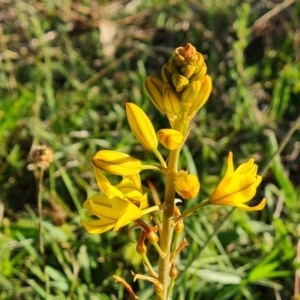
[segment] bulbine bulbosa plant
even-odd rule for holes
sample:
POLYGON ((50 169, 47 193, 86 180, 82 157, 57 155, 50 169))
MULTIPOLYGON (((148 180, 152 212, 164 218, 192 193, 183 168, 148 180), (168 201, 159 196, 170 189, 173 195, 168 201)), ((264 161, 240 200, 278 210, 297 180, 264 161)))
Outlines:
MULTIPOLYGON (((157 300, 164 300, 171 299, 172 292, 178 273, 176 262, 178 256, 187 243, 183 237, 184 225, 184 219, 207 205, 226 205, 249 211, 262 210, 266 203, 265 197, 256 207, 246 205, 256 195, 256 190, 262 179, 257 173, 257 166, 252 158, 235 169, 233 162, 233 153, 229 152, 225 174, 208 199, 185 211, 181 212, 176 204, 178 196, 185 200, 193 199, 200 191, 200 183, 198 177, 185 170, 178 170, 178 162, 181 151, 191 129, 190 124, 197 113, 205 104, 208 99, 212 89, 212 79, 207 73, 207 68, 203 57, 190 43, 185 46, 176 48, 172 57, 163 67, 161 73, 161 79, 151 75, 145 80, 145 88, 152 102, 157 109, 169 119, 170 128, 160 128, 156 131, 146 113, 134 103, 126 103, 127 119, 134 135, 144 148, 153 153, 157 159, 157 163, 152 165, 143 164, 140 160, 121 152, 110 150, 102 150, 96 153, 93 159, 95 178, 102 193, 91 197, 84 203, 87 219, 81 221, 84 227, 90 234, 101 234, 111 229, 117 232, 122 226, 130 225, 129 234, 134 229, 140 229, 140 234, 136 244, 136 251, 142 257, 145 268, 145 274, 133 274, 134 279, 147 280, 153 283, 157 300), (151 170, 162 173, 165 177, 164 201, 156 201, 155 205, 149 203, 147 193, 143 192, 140 174, 144 170, 151 170), (147 257, 147 247, 150 243, 157 251, 159 258, 159 265, 154 267, 147 257), (106 177, 107 172, 121 177, 120 184, 112 185, 106 177), (159 151, 159 144, 169 150, 169 156, 164 158, 159 151)), ((123 283, 130 295, 130 299, 138 299, 129 284, 122 278, 115 276, 116 281, 123 283)))

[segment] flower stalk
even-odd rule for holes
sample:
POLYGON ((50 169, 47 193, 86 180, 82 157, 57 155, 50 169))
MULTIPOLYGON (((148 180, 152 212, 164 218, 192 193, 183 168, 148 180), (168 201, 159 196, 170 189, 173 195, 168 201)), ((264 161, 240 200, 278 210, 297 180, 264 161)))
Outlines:
MULTIPOLYGON (((80 221, 90 234, 100 234, 111 229, 116 231, 134 221, 135 225, 131 227, 130 232, 134 229, 141 228, 141 233, 136 246, 136 250, 141 256, 146 268, 147 275, 133 273, 134 279, 147 280, 153 284, 156 295, 156 300, 167 300, 172 298, 172 292, 178 276, 176 261, 181 252, 188 244, 184 237, 184 220, 197 211, 209 205, 227 205, 250 211, 263 209, 266 204, 265 198, 257 205, 253 207, 246 204, 254 197, 257 188, 262 179, 257 173, 258 168, 253 159, 240 165, 235 170, 233 163, 233 154, 229 152, 226 171, 222 179, 208 199, 181 213, 175 202, 175 196, 179 196, 185 201, 196 197, 200 190, 200 181, 198 177, 187 170, 178 170, 180 154, 182 148, 193 128, 190 124, 197 113, 206 104, 212 89, 212 79, 207 73, 207 69, 203 56, 190 43, 184 47, 178 47, 169 61, 162 67, 161 78, 151 75, 146 79, 144 86, 153 104, 169 121, 170 128, 161 128, 157 131, 146 113, 134 103, 126 103, 126 112, 129 125, 137 141, 147 150, 158 159, 159 164, 144 164, 140 160, 122 152, 109 150, 101 150, 96 153, 93 159, 97 184, 102 193, 91 197, 84 203, 87 218, 80 221), (153 183, 148 180, 148 185, 154 201, 148 201, 148 195, 144 192, 140 175, 145 170, 160 172, 165 178, 165 190, 158 193, 153 183), (158 271, 156 272, 147 256, 147 244, 152 244, 157 251, 158 257, 158 271), (105 172, 122 177, 121 183, 113 186, 106 176, 105 172), (160 151, 161 146, 169 150, 169 155, 165 158, 160 151), (163 201, 158 197, 164 193, 163 201)), ((131 299, 137 299, 132 290, 125 280, 119 278, 115 278, 126 287, 131 299)))

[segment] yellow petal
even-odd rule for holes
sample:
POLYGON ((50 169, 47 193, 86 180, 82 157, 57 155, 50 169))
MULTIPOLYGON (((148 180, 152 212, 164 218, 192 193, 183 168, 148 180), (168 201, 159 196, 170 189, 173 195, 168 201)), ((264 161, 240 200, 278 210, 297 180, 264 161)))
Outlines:
POLYGON ((123 176, 123 178, 127 178, 131 180, 136 186, 138 190, 142 191, 142 186, 141 181, 140 174, 135 174, 133 175, 123 176))
POLYGON ((240 204, 236 205, 236 207, 246 211, 256 211, 261 210, 265 207, 267 200, 266 202, 266 198, 263 198, 261 202, 257 205, 252 207, 250 206, 248 206, 244 204, 240 204))
POLYGON ((103 193, 105 193, 107 189, 110 184, 109 180, 106 177, 100 169, 94 166, 94 175, 96 179, 97 184, 100 189, 103 193))
POLYGON ((124 213, 118 220, 113 230, 116 231, 118 231, 120 227, 126 226, 126 225, 135 220, 139 218, 143 215, 142 212, 142 210, 137 207, 133 204, 131 205, 129 205, 127 210, 124 213))
POLYGON ((124 153, 116 151, 106 150, 102 150, 97 152, 93 159, 93 164, 97 167, 103 170, 116 175, 124 175, 124 176, 136 174, 140 172, 142 167, 141 161, 124 153))
POLYGON ((151 151, 157 148, 158 143, 154 128, 150 120, 147 116, 142 109, 141 109, 136 105, 132 103, 127 103, 126 106, 126 110, 128 121, 132 131, 133 132, 135 136, 143 146, 146 149, 151 151))
POLYGON ((95 220, 87 222, 86 222, 83 220, 81 220, 81 224, 84 226, 85 230, 91 234, 100 234, 109 230, 115 226, 115 222, 110 220, 105 219, 101 219, 99 220, 95 220))

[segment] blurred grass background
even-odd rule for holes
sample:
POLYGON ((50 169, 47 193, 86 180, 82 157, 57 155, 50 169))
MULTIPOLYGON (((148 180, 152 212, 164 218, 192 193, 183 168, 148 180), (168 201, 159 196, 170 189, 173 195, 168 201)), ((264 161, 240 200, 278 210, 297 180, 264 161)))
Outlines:
MULTIPOLYGON (((0 267, 0 299, 127 299, 126 291, 112 280, 113 273, 121 276, 131 283, 141 299, 153 299, 153 290, 150 284, 143 282, 132 283, 131 271, 144 273, 140 259, 135 253, 135 245, 128 242, 126 227, 118 233, 110 232, 97 237, 87 234, 79 223, 82 202, 98 190, 92 172, 91 158, 99 149, 120 149, 150 163, 155 158, 141 148, 130 131, 124 110, 126 101, 134 102, 146 110, 157 130, 168 126, 167 122, 151 104, 143 88, 143 82, 149 74, 159 75, 160 69, 168 60, 174 48, 191 42, 205 57, 214 87, 209 101, 196 117, 192 131, 181 159, 181 165, 198 174, 201 181, 201 192, 198 198, 182 205, 188 207, 210 195, 224 169, 225 157, 230 150, 234 152, 236 165, 254 157, 261 169, 266 166, 300 113, 300 3, 296 1, 180 0, 128 1, 49 0, 40 1, 2 0, 0 4, 0 267), (45 257, 38 250, 37 186, 33 171, 28 170, 28 156, 32 145, 47 145, 54 151, 54 160, 43 179, 43 217, 45 257)), ((189 245, 184 251, 178 264, 181 273, 175 288, 174 299, 265 299, 299 299, 299 251, 297 257, 297 243, 299 238, 300 162, 300 130, 292 135, 280 156, 276 156, 266 174, 257 196, 258 201, 265 195, 269 201, 265 210, 255 213, 247 213, 222 207, 207 208, 185 221, 186 235, 189 245)), ((160 194, 163 190, 163 178, 147 171, 142 178, 150 179, 160 194)), ((150 248, 150 257, 155 260, 155 252, 150 248)))

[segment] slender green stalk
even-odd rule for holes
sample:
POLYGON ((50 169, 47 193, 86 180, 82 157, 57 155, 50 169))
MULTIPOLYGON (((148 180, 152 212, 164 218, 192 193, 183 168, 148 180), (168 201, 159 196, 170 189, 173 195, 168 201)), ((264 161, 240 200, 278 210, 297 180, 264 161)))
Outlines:
POLYGON ((170 257, 171 262, 175 260, 176 256, 175 258, 176 255, 176 251, 179 245, 179 240, 181 233, 176 232, 174 236, 174 240, 173 242, 172 249, 170 257))
POLYGON ((168 166, 169 174, 166 175, 166 184, 165 197, 163 205, 163 223, 161 236, 160 240, 160 244, 161 250, 166 254, 165 258, 160 257, 159 262, 159 266, 158 279, 162 284, 164 289, 163 291, 163 295, 157 295, 156 300, 162 300, 160 299, 166 300, 167 296, 169 281, 170 259, 170 251, 174 226, 174 221, 173 214, 174 210, 175 188, 174 184, 175 180, 175 175, 177 172, 177 168, 180 149, 177 149, 170 152, 170 154, 168 166))
POLYGON ((149 273, 152 277, 157 278, 157 274, 153 269, 151 264, 146 254, 141 254, 143 261, 145 265, 148 270, 149 273))
POLYGON ((39 168, 38 176, 37 180, 38 182, 37 190, 38 188, 38 200, 37 198, 38 204, 38 224, 39 242, 39 249, 42 256, 44 256, 44 249, 43 236, 42 217, 42 189, 43 189, 42 185, 44 172, 43 168, 39 168))
POLYGON ((199 204, 195 206, 190 209, 187 210, 180 215, 175 221, 176 222, 177 222, 184 219, 184 218, 189 216, 195 212, 197 210, 210 204, 210 201, 208 200, 204 201, 203 201, 199 204))
POLYGON ((157 149, 157 148, 153 150, 153 152, 156 156, 160 162, 163 167, 166 168, 167 168, 167 167, 166 163, 164 159, 160 153, 157 149))
POLYGON ((170 284, 168 288, 166 300, 167 298, 168 300, 171 295, 173 288, 175 284, 175 280, 177 280, 175 278, 171 278, 170 284))

